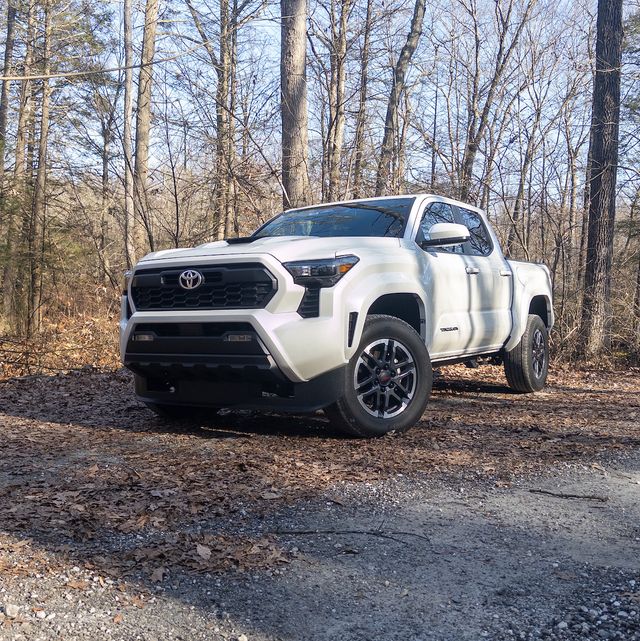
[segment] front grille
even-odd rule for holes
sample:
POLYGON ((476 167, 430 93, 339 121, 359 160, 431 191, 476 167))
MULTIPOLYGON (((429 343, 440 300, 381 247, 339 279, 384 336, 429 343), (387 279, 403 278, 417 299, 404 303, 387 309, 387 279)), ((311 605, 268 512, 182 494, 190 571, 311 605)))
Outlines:
POLYGON ((320 288, 316 287, 314 288, 307 288, 297 311, 300 316, 304 318, 319 317, 320 293, 320 288))
POLYGON ((277 290, 277 281, 265 267, 258 263, 244 263, 227 265, 187 266, 164 268, 140 269, 136 271, 132 282, 131 291, 133 302, 137 310, 142 311, 193 309, 250 309, 265 308, 277 290), (191 290, 183 289, 179 283, 179 276, 186 270, 198 271, 203 277, 203 282, 198 288, 191 290))

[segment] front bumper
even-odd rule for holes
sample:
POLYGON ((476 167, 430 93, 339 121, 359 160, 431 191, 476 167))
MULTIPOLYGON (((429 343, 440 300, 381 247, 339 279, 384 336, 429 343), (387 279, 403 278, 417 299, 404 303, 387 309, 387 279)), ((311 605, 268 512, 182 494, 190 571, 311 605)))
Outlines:
MULTIPOLYGON (((291 367, 282 367, 280 363, 288 364, 291 353, 283 360, 284 345, 278 341, 278 333, 263 335, 264 327, 255 322, 255 314, 265 314, 265 310, 254 310, 249 313, 233 316, 244 320, 223 320, 231 317, 226 311, 204 314, 200 312, 183 313, 162 314, 138 313, 126 321, 122 338, 123 364, 136 374, 136 393, 143 402, 160 404, 258 409, 274 409, 294 411, 311 411, 325 407, 339 398, 344 388, 344 354, 336 354, 337 364, 325 360, 326 370, 305 380, 291 367), (275 355, 269 345, 277 345, 275 355)), ((298 335, 305 325, 318 319, 287 319, 288 314, 279 315, 269 314, 285 326, 292 325, 297 331, 291 335, 297 341, 301 340, 298 335)), ((309 341, 307 349, 287 343, 288 349, 297 349, 302 361, 319 346, 333 343, 328 335, 319 343, 317 333, 314 341, 309 341)))
POLYGON ((211 370, 203 370, 186 365, 178 364, 168 369, 156 369, 135 375, 137 397, 143 402, 164 405, 182 405, 192 407, 222 407, 240 409, 267 409, 300 412, 310 412, 327 407, 341 396, 344 384, 344 367, 334 370, 305 383, 293 383, 283 380, 280 373, 276 370, 265 372, 261 380, 249 380, 244 377, 240 380, 224 380, 211 370))

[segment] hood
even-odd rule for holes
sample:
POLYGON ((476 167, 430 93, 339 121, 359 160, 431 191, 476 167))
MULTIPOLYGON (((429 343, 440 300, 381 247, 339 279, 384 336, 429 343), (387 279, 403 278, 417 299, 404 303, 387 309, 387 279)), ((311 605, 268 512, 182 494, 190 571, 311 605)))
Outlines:
POLYGON ((260 238, 253 241, 232 242, 222 241, 209 243, 192 248, 163 250, 146 255, 140 262, 145 263, 150 261, 175 259, 180 261, 208 257, 268 254, 282 262, 310 259, 331 258, 352 253, 358 254, 358 250, 370 251, 383 251, 400 246, 400 239, 394 238, 360 237, 333 237, 329 238, 290 236, 260 238))

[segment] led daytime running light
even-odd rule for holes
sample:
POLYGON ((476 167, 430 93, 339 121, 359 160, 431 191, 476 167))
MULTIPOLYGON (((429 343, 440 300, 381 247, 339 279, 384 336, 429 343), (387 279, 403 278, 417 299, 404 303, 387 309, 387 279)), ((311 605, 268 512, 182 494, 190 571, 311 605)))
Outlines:
POLYGON ((290 272, 293 277, 296 284, 308 287, 332 287, 349 271, 360 261, 356 256, 349 255, 331 259, 289 262, 284 264, 285 268, 290 272))

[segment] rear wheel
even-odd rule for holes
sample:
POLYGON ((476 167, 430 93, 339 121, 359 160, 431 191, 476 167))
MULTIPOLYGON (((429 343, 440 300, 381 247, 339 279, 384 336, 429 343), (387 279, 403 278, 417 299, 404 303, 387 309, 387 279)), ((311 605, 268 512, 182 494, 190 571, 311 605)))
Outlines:
POLYGON ((549 362, 549 344, 547 327, 538 315, 529 314, 526 327, 521 339, 514 349, 504 354, 504 366, 506 377, 510 387, 519 392, 528 393, 541 390, 545 384, 548 372, 549 362))
POLYGON ((358 349, 347 366, 343 394, 334 404, 325 409, 326 414, 337 428, 349 435, 363 437, 381 436, 392 431, 404 431, 413 426, 422 415, 429 399, 432 383, 432 372, 430 360, 425 344, 415 330, 402 320, 387 315, 373 315, 368 317, 358 349))

